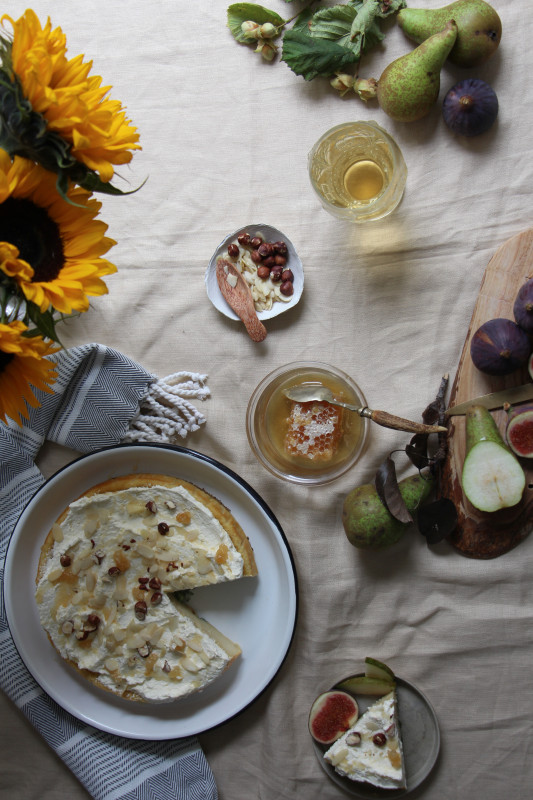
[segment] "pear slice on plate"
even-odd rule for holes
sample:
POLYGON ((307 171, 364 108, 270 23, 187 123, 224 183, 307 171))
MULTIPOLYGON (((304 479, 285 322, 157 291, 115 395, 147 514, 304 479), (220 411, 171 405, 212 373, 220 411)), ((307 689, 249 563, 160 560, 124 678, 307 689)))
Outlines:
POLYGON ((387 694, 395 688, 395 680, 383 680, 382 678, 372 677, 365 675, 357 675, 348 678, 336 685, 335 689, 347 691, 354 694, 374 696, 379 697, 387 694))
POLYGON ((380 661, 370 657, 365 658, 365 675, 370 678, 375 678, 395 682, 395 676, 392 670, 387 665, 380 661))

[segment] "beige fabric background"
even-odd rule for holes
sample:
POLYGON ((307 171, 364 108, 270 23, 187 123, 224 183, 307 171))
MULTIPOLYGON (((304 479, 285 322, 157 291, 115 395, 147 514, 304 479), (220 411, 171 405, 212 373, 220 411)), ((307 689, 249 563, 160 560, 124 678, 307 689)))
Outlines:
MULTIPOLYGON (((461 142, 443 125, 439 108, 417 124, 394 124, 377 106, 334 94, 326 81, 305 82, 281 63, 268 64, 233 40, 225 25, 227 0, 191 3, 185 0, 74 3, 34 1, 33 8, 67 33, 70 54, 85 53, 140 129, 143 150, 123 172, 133 187, 149 176, 141 192, 125 199, 105 199, 102 214, 117 245, 110 254, 119 272, 108 279, 109 294, 61 331, 67 346, 96 341, 118 348, 160 376, 184 369, 208 374, 212 397, 202 405, 208 424, 187 439, 187 445, 223 462, 243 476, 268 502, 284 527, 295 558, 300 585, 300 614, 293 648, 274 684, 252 707, 221 728, 200 736, 223 800, 276 800, 280 798, 338 798, 342 792, 321 773, 306 730, 308 709, 317 692, 360 666, 366 654, 387 661, 399 675, 415 683, 432 700, 440 721, 443 748, 435 771, 415 796, 429 800, 526 798, 533 778, 531 751, 533 539, 500 559, 488 562, 466 560, 444 543, 430 550, 415 532, 387 552, 363 554, 348 545, 339 519, 342 500, 351 487, 369 481, 388 452, 406 443, 405 436, 373 426, 368 451, 358 466, 330 486, 310 489, 285 484, 270 476, 255 460, 247 443, 244 424, 247 399, 258 381, 278 365, 299 359, 322 359, 350 372, 363 389, 370 404, 416 418, 434 395, 444 372, 454 375, 483 273, 492 255, 505 240, 531 225, 533 24, 528 3, 492 0, 504 23, 503 43, 495 58, 474 72, 444 67, 440 97, 457 79, 470 74, 492 82, 500 101, 499 121, 486 136, 461 142), (403 203, 389 219, 363 227, 334 220, 318 204, 307 180, 307 152, 328 127, 357 118, 377 120, 394 135, 405 154, 409 175, 403 203), (269 223, 283 230, 298 249, 305 268, 305 291, 298 308, 267 323, 268 337, 261 346, 250 341, 241 326, 226 319, 207 301, 203 274, 211 254, 225 234, 254 221, 269 223)), ((81 800, 88 795, 9 701, 0 699, 0 794, 13 800, 81 800)), ((365 61, 364 75, 379 77, 385 65, 411 48, 401 31, 392 25, 384 45, 365 61)), ((47 476, 73 456, 56 448, 45 449, 40 464, 47 476)), ((300 4, 270 0, 265 4, 288 17, 300 4)), ((1 10, 18 18, 27 4, 4 0, 1 10)), ((412 6, 441 7, 441 0, 413 0, 412 6)))

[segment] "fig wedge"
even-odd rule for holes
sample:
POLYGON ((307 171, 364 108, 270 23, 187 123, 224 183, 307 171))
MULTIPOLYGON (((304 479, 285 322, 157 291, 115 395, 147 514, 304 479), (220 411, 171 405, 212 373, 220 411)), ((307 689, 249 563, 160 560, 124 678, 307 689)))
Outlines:
POLYGON ((506 430, 506 439, 507 443, 511 449, 517 456, 528 459, 533 458, 533 406, 530 405, 513 408, 508 404, 504 404, 504 409, 508 415, 508 422, 506 430))

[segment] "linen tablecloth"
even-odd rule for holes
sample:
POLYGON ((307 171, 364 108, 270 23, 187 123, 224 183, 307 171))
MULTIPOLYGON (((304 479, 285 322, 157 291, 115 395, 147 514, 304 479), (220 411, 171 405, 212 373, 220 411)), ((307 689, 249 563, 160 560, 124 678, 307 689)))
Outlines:
MULTIPOLYGON (((226 27, 226 2, 93 2, 88 5, 37 0, 32 8, 64 29, 71 53, 85 53, 139 129, 143 149, 121 173, 133 188, 149 177, 141 191, 126 198, 104 198, 101 214, 117 244, 108 255, 119 270, 107 279, 110 294, 95 301, 90 311, 61 328, 67 347, 97 340, 128 355, 154 374, 167 375, 179 363, 208 376, 212 396, 202 407, 208 421, 186 443, 240 473, 271 507, 287 534, 299 576, 300 614, 293 646, 274 683, 250 708, 222 726, 199 737, 223 800, 271 800, 341 796, 316 760, 307 731, 307 716, 313 697, 337 679, 358 670, 367 654, 382 660, 428 695, 438 715, 442 739, 439 762, 416 796, 426 800, 528 798, 533 775, 529 741, 532 705, 533 538, 494 561, 466 560, 445 543, 429 548, 417 532, 381 553, 361 553, 348 544, 339 519, 343 498, 352 487, 370 481, 386 454, 406 444, 405 435, 373 426, 365 456, 350 472, 332 484, 312 489, 283 483, 262 469, 248 446, 244 424, 248 398, 260 379, 282 364, 301 359, 321 359, 349 372, 362 388, 370 405, 416 419, 437 391, 443 373, 455 373, 484 271, 495 250, 507 239, 532 225, 533 23, 528 3, 492 0, 503 21, 502 44, 494 57, 475 71, 444 65, 440 98, 462 76, 480 77, 493 85, 501 104, 497 123, 489 133, 470 141, 457 138, 443 125, 439 105, 419 123, 394 123, 372 102, 365 104, 354 96, 338 97, 325 81, 306 82, 277 61, 268 64, 250 49, 236 44, 226 27), (358 226, 333 219, 320 207, 307 177, 307 152, 329 127, 353 119, 374 119, 397 139, 409 169, 405 196, 395 213, 381 222, 358 226), (253 223, 273 224, 292 240, 303 262, 306 284, 297 308, 266 323, 269 334, 263 344, 252 343, 239 323, 224 318, 208 301, 203 277, 210 256, 226 234, 253 223)), ((15 800, 80 800, 88 795, 8 700, 1 698, 0 793, 15 800)), ((413 46, 392 21, 384 42, 361 63, 360 74, 378 78, 385 66, 413 46)), ((73 455, 51 445, 41 454, 40 467, 49 476, 73 455)), ((287 18, 303 4, 271 0, 265 4, 287 18)), ((19 17, 26 4, 4 0, 2 11, 19 17)), ((444 0, 413 0, 407 5, 438 8, 444 0)))

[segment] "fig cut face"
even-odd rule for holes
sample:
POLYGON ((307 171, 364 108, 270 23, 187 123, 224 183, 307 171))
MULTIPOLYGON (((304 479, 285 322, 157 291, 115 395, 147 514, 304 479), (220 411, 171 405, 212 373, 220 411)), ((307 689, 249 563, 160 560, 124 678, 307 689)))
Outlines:
POLYGON ((507 443, 514 453, 520 457, 529 458, 533 458, 533 408, 529 407, 520 411, 516 411, 509 421, 506 433, 507 443))
POLYGON ((312 706, 309 716, 309 730, 315 741, 325 745, 331 744, 338 739, 351 727, 356 723, 359 716, 359 709, 355 698, 343 691, 332 690, 323 693, 317 697, 312 706))

